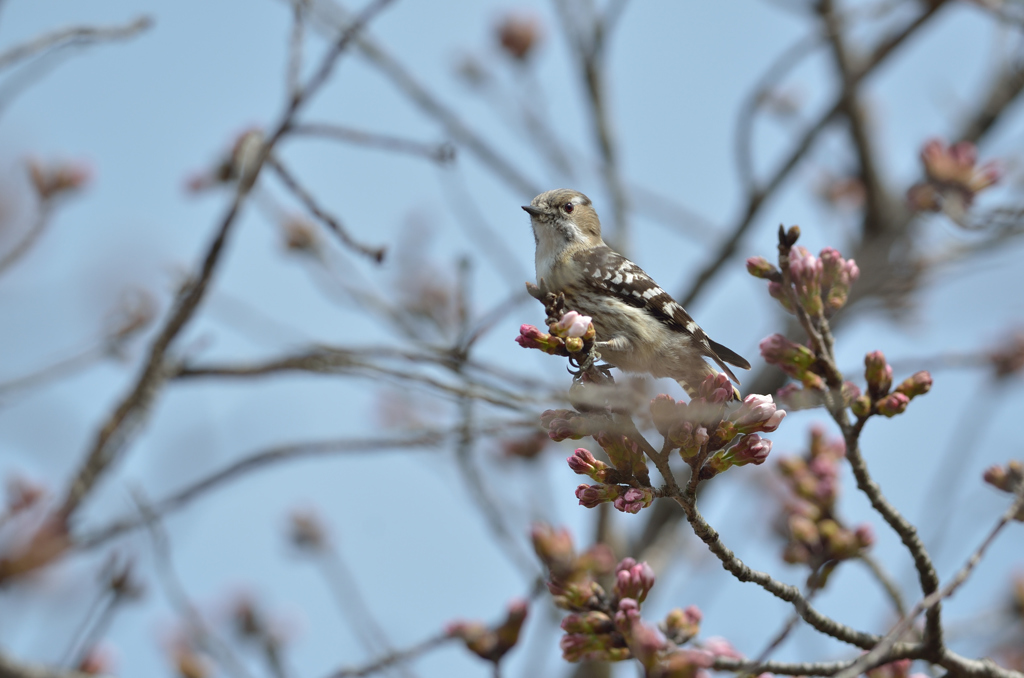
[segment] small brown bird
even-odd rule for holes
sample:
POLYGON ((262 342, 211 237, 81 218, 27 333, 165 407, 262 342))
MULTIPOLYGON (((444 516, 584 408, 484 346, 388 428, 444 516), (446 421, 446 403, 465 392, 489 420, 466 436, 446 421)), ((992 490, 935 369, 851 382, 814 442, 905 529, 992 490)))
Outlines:
POLYGON ((607 362, 625 371, 676 379, 692 398, 705 377, 718 373, 704 359, 710 357, 736 384, 740 383, 726 363, 748 370, 751 365, 735 352, 710 339, 679 304, 639 267, 607 246, 602 238, 599 218, 588 197, 571 189, 556 189, 538 195, 524 210, 530 214, 536 243, 536 275, 551 291, 564 293, 567 308, 592 317, 597 339, 595 347, 607 362))

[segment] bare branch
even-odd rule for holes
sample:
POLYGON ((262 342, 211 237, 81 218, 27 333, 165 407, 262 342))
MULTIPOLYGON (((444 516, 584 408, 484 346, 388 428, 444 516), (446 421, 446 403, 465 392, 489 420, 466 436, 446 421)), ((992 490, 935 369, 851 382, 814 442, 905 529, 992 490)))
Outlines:
POLYGON ((276 157, 269 157, 266 162, 295 196, 302 202, 311 213, 337 235, 341 242, 354 251, 370 258, 379 263, 383 260, 385 252, 383 247, 373 248, 355 241, 338 219, 324 210, 315 199, 282 164, 276 157))
MULTIPOLYGON (((416 449, 429 449, 438 447, 458 433, 458 429, 433 429, 408 435, 372 438, 350 438, 290 444, 274 447, 246 456, 218 471, 190 484, 169 496, 154 503, 150 511, 155 515, 162 516, 186 506, 192 500, 241 476, 264 467, 295 459, 372 451, 378 453, 391 450, 416 449)), ((83 535, 74 539, 75 547, 81 550, 89 550, 105 543, 112 539, 145 526, 146 521, 137 516, 133 516, 115 521, 105 527, 83 535)), ((480 435, 505 434, 518 427, 536 426, 532 421, 501 421, 480 426, 480 435)))
POLYGON ((452 636, 443 633, 428 639, 410 648, 398 651, 378 659, 364 666, 341 669, 331 674, 327 678, 352 678, 371 675, 386 669, 396 664, 406 662, 435 649, 452 640, 452 636))
POLYGON ((0 650, 0 678, 99 678, 93 674, 85 673, 75 670, 44 666, 35 664, 23 664, 14 660, 5 653, 0 650))
POLYGON ((318 92, 329 76, 337 59, 364 26, 393 0, 378 0, 369 5, 338 39, 324 57, 319 68, 300 93, 289 102, 273 132, 262 146, 258 156, 240 179, 232 202, 217 227, 215 237, 206 252, 198 275, 183 286, 163 326, 151 344, 146 361, 134 385, 105 421, 65 495, 59 511, 64 518, 70 517, 93 487, 98 479, 122 454, 130 440, 148 418, 148 412, 167 377, 165 357, 173 341, 192 318, 204 297, 225 246, 227 239, 247 197, 255 184, 258 175, 276 143, 287 131, 302 105, 318 92))
MULTIPOLYGON (((1018 488, 1018 496, 967 561, 945 587, 932 592, 914 606, 908 614, 869 652, 858 659, 854 664, 837 674, 838 678, 854 678, 868 668, 881 662, 922 612, 937 608, 942 600, 951 597, 968 578, 975 567, 981 560, 985 552, 1005 526, 1014 519, 1024 506, 1024 485, 1018 488)), ((962 670, 967 676, 975 673, 962 658, 945 648, 939 657, 932 660, 958 675, 962 670)), ((999 671, 991 670, 981 674, 990 676, 1009 676, 1020 677, 1024 674, 999 668, 991 665, 999 671)))
POLYGON ((150 17, 142 16, 127 24, 117 26, 103 27, 78 26, 59 30, 42 35, 0 53, 0 70, 11 67, 19 62, 50 49, 72 45, 119 40, 132 37, 152 26, 153 22, 150 17))
MULTIPOLYGON (((707 283, 734 254, 740 242, 764 204, 798 165, 819 135, 842 110, 843 102, 841 97, 814 123, 808 128, 797 142, 787 158, 780 164, 769 180, 750 196, 741 216, 733 227, 729 236, 720 246, 717 253, 698 275, 687 291, 679 296, 680 302, 684 307, 692 305, 707 283)), ((919 30, 944 4, 944 0, 940 0, 927 5, 917 17, 877 47, 865 65, 851 76, 850 82, 855 85, 863 80, 888 58, 900 44, 919 30)))
POLYGON ((296 136, 310 136, 341 141, 357 145, 397 152, 423 157, 442 165, 450 163, 455 160, 455 148, 449 143, 432 144, 404 138, 364 131, 328 123, 302 123, 294 126, 291 131, 296 136))

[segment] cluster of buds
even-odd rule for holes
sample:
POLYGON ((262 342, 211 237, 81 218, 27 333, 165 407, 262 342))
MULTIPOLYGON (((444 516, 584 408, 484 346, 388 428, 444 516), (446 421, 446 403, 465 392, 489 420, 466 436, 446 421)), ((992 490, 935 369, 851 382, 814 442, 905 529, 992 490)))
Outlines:
POLYGON ((785 561, 791 563, 805 563, 815 568, 827 563, 856 557, 875 541, 869 524, 863 524, 852 530, 844 526, 835 511, 839 488, 838 481, 839 467, 845 455, 845 444, 842 439, 827 440, 822 429, 812 428, 809 451, 804 457, 784 457, 777 466, 793 496, 786 503, 786 535, 788 539, 783 555, 785 561))
POLYGON ((771 396, 754 394, 748 395, 738 404, 732 401, 733 391, 731 384, 725 375, 717 374, 708 377, 700 386, 696 396, 687 403, 674 401, 670 396, 660 395, 651 401, 652 420, 664 439, 666 450, 678 449, 680 455, 701 479, 707 479, 734 466, 763 463, 771 450, 771 442, 757 434, 775 431, 786 415, 786 411, 778 409, 771 396))
POLYGON ((547 585, 556 606, 569 612, 560 625, 565 633, 559 644, 567 661, 622 661, 635 657, 644 666, 646 675, 668 678, 692 678, 698 669, 710 667, 714 657, 710 652, 680 647, 698 635, 702 615, 696 607, 672 610, 657 629, 641 619, 641 608, 655 582, 655 575, 648 564, 626 557, 616 565, 608 546, 600 544, 579 555, 575 554, 571 537, 565 529, 556 530, 546 525, 534 525, 532 536, 535 550, 549 572, 547 585), (609 594, 595 579, 614 572, 614 583, 609 594))
MULTIPOLYGON (((985 471, 983 477, 986 482, 1002 491, 1024 497, 1024 463, 1018 460, 1012 460, 1004 466, 994 465, 985 471)), ((1023 505, 1014 517, 1015 520, 1024 522, 1024 507, 1023 505)))
POLYGON ((459 621, 449 624, 446 628, 446 635, 461 639, 469 650, 481 658, 497 665, 504 656, 517 644, 522 627, 527 615, 528 606, 525 600, 514 600, 509 605, 506 618, 497 625, 489 626, 481 622, 469 622, 459 621))
POLYGON ((549 333, 544 333, 534 326, 525 324, 520 327, 520 335, 515 339, 521 347, 538 349, 552 355, 566 356, 577 355, 589 350, 593 345, 595 333, 591 318, 580 314, 575 311, 567 311, 556 322, 549 324, 549 333))
POLYGON ((956 221, 960 221, 978 193, 999 181, 1001 171, 997 164, 991 161, 979 166, 977 162, 977 149, 973 143, 964 141, 948 146, 940 139, 930 139, 922 148, 921 159, 927 180, 916 184, 908 190, 908 200, 911 206, 918 211, 945 212, 956 221))
MULTIPOLYGON (((585 475, 601 484, 595 485, 582 484, 577 487, 576 494, 580 504, 587 508, 594 508, 603 503, 609 502, 619 511, 635 514, 652 503, 657 494, 651 484, 645 455, 639 444, 628 436, 614 431, 615 421, 611 416, 577 417, 595 428, 589 433, 607 454, 610 464, 597 459, 590 451, 579 447, 567 460, 570 469, 580 475, 585 475)), ((563 424, 564 420, 555 419, 552 423, 558 427, 571 428, 573 424, 563 424)), ((550 436, 555 429, 549 428, 550 436)))
POLYGON ((931 390, 932 380, 930 373, 926 371, 919 371, 902 381, 896 388, 892 390, 893 373, 892 368, 886 361, 884 354, 880 351, 874 351, 865 355, 865 376, 867 384, 867 392, 854 398, 851 407, 855 417, 865 418, 873 414, 880 414, 890 418, 904 412, 913 398, 926 393, 931 390))
MULTIPOLYGON (((846 304, 852 284, 858 279, 860 272, 854 260, 844 259, 838 251, 829 247, 824 248, 817 257, 801 246, 795 246, 790 249, 785 257, 785 266, 788 270, 788 286, 786 275, 764 257, 752 257, 747 260, 747 269, 751 275, 769 281, 769 293, 790 313, 796 313, 795 301, 811 318, 832 315, 846 304)), ((797 227, 793 227, 783 237, 794 241, 799 234, 797 227)))
POLYGON ((45 202, 80 189, 89 182, 93 174, 90 168, 84 163, 64 162, 45 165, 37 159, 29 158, 26 162, 30 180, 40 201, 45 202))
POLYGON ((776 333, 767 337, 760 342, 759 347, 763 359, 769 364, 776 365, 789 376, 801 382, 805 389, 820 391, 825 390, 825 382, 819 362, 813 351, 805 345, 792 342, 784 336, 776 333))

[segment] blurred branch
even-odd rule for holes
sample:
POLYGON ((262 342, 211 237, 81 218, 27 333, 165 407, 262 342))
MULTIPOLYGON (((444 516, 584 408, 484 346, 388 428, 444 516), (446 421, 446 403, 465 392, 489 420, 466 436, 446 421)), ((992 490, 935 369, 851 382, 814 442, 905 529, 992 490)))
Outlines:
POLYGON ((614 228, 610 240, 618 251, 628 253, 630 236, 628 195, 620 173, 617 145, 609 116, 608 107, 605 62, 607 46, 610 34, 620 16, 625 3, 617 2, 610 6, 608 12, 602 15, 591 8, 586 12, 577 4, 571 6, 572 0, 556 0, 555 6, 559 14, 588 95, 589 111, 596 144, 600 153, 602 176, 612 202, 613 211, 612 224, 614 228))
MULTIPOLYGON (((361 588, 339 552, 331 545, 323 544, 316 554, 316 559, 320 563, 324 577, 334 595, 338 608, 349 625, 351 631, 371 656, 389 656, 394 654, 394 650, 384 630, 376 619, 372 607, 368 605, 361 592, 361 588)), ((403 675, 410 675, 407 670, 402 670, 403 675)))
POLYGON ((97 42, 120 40, 132 37, 152 26, 153 22, 150 17, 142 16, 127 24, 107 27, 76 26, 47 33, 0 53, 0 70, 11 67, 19 62, 50 49, 79 44, 89 44, 97 42))
POLYGON ((352 250, 368 257, 379 263, 383 260, 385 252, 384 247, 374 248, 359 243, 353 239, 338 219, 324 210, 315 199, 282 164, 276 157, 269 156, 265 162, 278 176, 286 186, 306 207, 312 214, 337 235, 341 242, 352 250))
POLYGON ((822 44, 821 35, 813 34, 799 40, 783 51, 759 78, 754 88, 742 101, 737 119, 736 136, 737 170, 744 192, 749 196, 754 194, 757 190, 752 144, 754 121, 763 104, 764 97, 772 91, 793 69, 822 44))
POLYGON ((304 12, 307 0, 292 0, 292 28, 289 38, 289 48, 287 74, 286 80, 288 95, 293 98, 299 96, 301 83, 305 23, 304 12))
MULTIPOLYGON (((453 110, 441 102, 383 47, 367 35, 361 35, 356 40, 356 44, 361 53, 419 108, 430 117, 436 120, 455 141, 463 146, 523 197, 530 198, 541 192, 536 185, 517 169, 493 147, 463 123, 453 110)), ((351 22, 351 14, 338 3, 330 0, 314 0, 313 10, 332 33, 343 29, 351 22)))
POLYGON ((901 593, 895 582, 889 574, 873 556, 866 552, 862 552, 857 559, 864 563, 876 580, 882 586, 893 605, 894 609, 901 618, 905 617, 907 613, 905 604, 901 593))
POLYGON ((821 0, 818 8, 832 51, 841 84, 840 102, 843 114, 849 125, 851 139, 859 161, 860 177, 864 187, 865 202, 863 228, 865 233, 876 233, 886 229, 892 214, 888 204, 893 200, 888 194, 880 171, 867 120, 858 97, 859 78, 855 80, 856 67, 843 33, 845 27, 837 15, 832 0, 821 0))
MULTIPOLYGON (((688 290, 680 296, 680 303, 685 307, 691 305, 701 293, 708 282, 734 254, 741 240, 754 221, 764 203, 769 199, 798 165, 819 135, 843 109, 844 99, 840 98, 808 128, 796 143, 794 148, 768 180, 749 194, 743 213, 710 262, 701 271, 688 290)), ((863 66, 850 75, 849 86, 855 86, 872 73, 908 38, 917 32, 944 4, 944 0, 938 0, 928 4, 919 15, 876 47, 863 66)))
POLYGON ((17 662, 2 651, 0 651, 0 678, 98 678, 95 674, 85 673, 75 670, 44 666, 35 664, 24 664, 17 662))
MULTIPOLYGON (((890 502, 870 474, 859 445, 860 434, 867 420, 862 418, 851 424, 845 407, 837 406, 830 413, 842 431, 846 447, 846 456, 856 480, 858 488, 869 500, 872 506, 898 535, 913 559, 923 594, 928 597, 937 590, 940 582, 932 560, 915 527, 890 502)), ((936 605, 928 609, 924 637, 924 648, 927 656, 933 659, 943 648, 940 606, 936 605)))
POLYGON ((405 369, 387 367, 362 360, 351 354, 336 349, 329 351, 317 351, 249 365, 199 365, 191 367, 183 367, 173 376, 178 379, 209 377, 253 377, 288 371, 300 371, 324 374, 359 374, 366 373, 391 377, 401 382, 418 383, 454 396, 482 400, 498 407, 515 411, 526 411, 526 405, 536 402, 536 398, 471 382, 465 387, 443 382, 428 375, 412 373, 405 369))
MULTIPOLYGON (((876 646, 839 674, 837 678, 854 678, 870 666, 876 665, 911 627, 921 613, 936 608, 942 600, 951 597, 969 577, 975 567, 981 560, 985 552, 1005 526, 1024 508, 1024 485, 1019 485, 1015 500, 1002 516, 972 555, 945 587, 932 592, 914 606, 910 611, 876 646)), ((1024 674, 999 667, 990 660, 971 660, 963 658, 943 647, 939 657, 929 659, 956 675, 988 676, 1007 678, 1020 678, 1024 674)))
POLYGON ((27 233, 15 245, 10 251, 0 257, 0 275, 2 275, 28 252, 41 236, 51 222, 53 201, 44 199, 39 203, 39 210, 35 220, 27 233))
POLYGON ((208 627, 202 616, 189 598, 174 568, 169 540, 159 515, 155 513, 139 492, 134 492, 133 497, 140 515, 140 521, 148 530, 153 544, 154 558, 161 585, 169 602, 179 615, 184 618, 188 632, 193 641, 218 662, 227 673, 237 678, 252 678, 244 664, 234 655, 229 646, 218 638, 208 627))
POLYGON ((341 141, 357 145, 397 152, 423 157, 442 165, 453 162, 455 158, 455 148, 448 142, 433 144, 387 135, 363 131, 328 123, 304 123, 295 125, 292 129, 292 133, 299 136, 309 136, 341 141))
POLYGON ((242 175, 231 204, 217 226, 216 235, 206 251, 198 275, 187 282, 178 294, 164 324, 151 344, 145 363, 134 385, 104 422, 69 488, 58 513, 65 519, 72 515, 103 473, 120 457, 131 439, 148 418, 149 410, 167 377, 165 357, 173 341, 190 321, 204 297, 232 229, 246 199, 253 187, 260 171, 278 140, 286 133, 303 104, 316 94, 329 77, 338 58, 364 26, 393 0, 377 0, 370 4, 328 50, 316 71, 300 92, 289 101, 273 131, 261 146, 258 155, 242 175))
POLYGON ((371 675, 386 669, 394 665, 412 660, 454 639, 446 633, 442 633, 407 649, 397 651, 379 658, 364 666, 341 669, 330 674, 328 678, 352 678, 371 675))
MULTIPOLYGON (((171 495, 154 503, 149 512, 152 516, 161 517, 181 508, 194 499, 241 476, 264 467, 289 460, 349 453, 373 452, 378 454, 388 450, 396 450, 439 447, 459 433, 458 428, 428 430, 406 435, 374 438, 349 438, 282 445, 245 456, 214 473, 190 484, 171 495)), ((146 525, 145 517, 134 516, 121 519, 74 539, 75 548, 89 550, 146 525)), ((535 427, 535 421, 499 421, 479 426, 479 435, 505 434, 517 427, 535 427)))

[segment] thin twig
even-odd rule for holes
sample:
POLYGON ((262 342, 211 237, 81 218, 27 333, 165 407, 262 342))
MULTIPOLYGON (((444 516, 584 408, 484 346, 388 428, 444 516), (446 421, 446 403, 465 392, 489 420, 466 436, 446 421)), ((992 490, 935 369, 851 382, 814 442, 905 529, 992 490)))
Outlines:
MULTIPOLYGON (((286 461, 303 458, 367 452, 381 453, 392 450, 427 449, 438 447, 457 433, 457 429, 436 429, 403 436, 367 438, 351 438, 291 444, 274 447, 248 455, 154 503, 151 510, 154 515, 162 516, 186 506, 189 502, 249 472, 286 461)), ((106 526, 73 539, 76 549, 89 550, 146 525, 146 520, 134 515, 129 517, 116 520, 106 526)), ((505 434, 519 426, 532 426, 535 422, 512 422, 504 421, 481 425, 479 433, 483 435, 505 434)))
POLYGON ((30 229, 14 247, 0 258, 0 275, 2 275, 28 252, 42 235, 51 222, 53 200, 45 199, 40 202, 37 215, 30 229))
POLYGON ((304 30, 305 25, 304 12, 306 0, 292 0, 293 19, 292 28, 289 39, 289 52, 286 84, 289 97, 295 98, 300 95, 301 77, 303 56, 304 30))
MULTIPOLYGON (((819 135, 843 109, 843 99, 839 98, 818 120, 809 126, 787 157, 764 184, 750 196, 741 216, 731 230, 730 234, 687 290, 677 298, 684 307, 691 306, 707 283, 736 252, 737 247, 765 203, 798 165, 819 135)), ((920 29, 945 4, 942 0, 927 5, 918 16, 876 48, 863 67, 851 76, 851 83, 856 84, 862 81, 884 62, 900 44, 920 29)))
POLYGON ((80 671, 40 665, 36 664, 26 664, 16 661, 5 653, 0 650, 0 678, 97 678, 96 674, 86 673, 80 671))
MULTIPOLYGON (((936 608, 942 600, 950 597, 966 582, 976 565, 980 562, 986 551, 1006 525, 1011 522, 1024 507, 1024 487, 1022 485, 1015 500, 999 520, 979 546, 953 578, 941 589, 932 592, 916 604, 904 618, 873 648, 845 670, 837 674, 837 678, 853 678, 871 667, 888 660, 888 652, 896 645, 903 634, 907 632, 921 613, 936 608)), ((945 649, 941 656, 932 660, 954 673, 963 668, 959 656, 945 649)), ((1024 674, 1003 669, 1005 675, 1020 676, 1024 674)))
POLYGON ((383 260, 386 248, 380 247, 375 248, 365 245, 354 240, 339 220, 321 207, 313 196, 298 181, 293 174, 284 167, 280 160, 272 156, 267 159, 266 163, 278 176, 288 188, 306 207, 310 212, 333 232, 344 245, 357 252, 370 258, 379 263, 383 260))
POLYGON ((901 592, 893 579, 875 559, 871 554, 864 552, 858 555, 858 560, 864 563, 869 570, 885 591, 899 617, 902 618, 906 616, 906 607, 901 592))
POLYGON ((353 678, 371 675, 399 663, 407 662, 440 646, 454 639, 447 634, 439 634, 407 649, 394 652, 378 659, 364 666, 341 669, 330 674, 327 678, 353 678))
POLYGON ((116 40, 130 38, 152 26, 153 22, 149 16, 142 16, 127 24, 105 27, 79 26, 67 28, 44 34, 9 49, 0 54, 0 70, 11 67, 19 62, 52 48, 78 44, 87 44, 95 42, 116 40))
MULTIPOLYGON (((453 140, 465 148, 486 166, 524 197, 531 198, 541 192, 538 187, 478 134, 471 130, 452 109, 443 104, 379 43, 364 33, 356 39, 356 44, 361 53, 419 108, 430 117, 438 121, 453 140)), ((337 3, 318 2, 313 7, 318 17, 331 32, 345 30, 351 20, 351 14, 337 3)))
POLYGON ((66 519, 73 514, 104 472, 120 457, 133 437, 141 428, 148 417, 149 411, 166 379, 166 355, 172 343, 192 318, 204 297, 238 215, 273 147, 287 131, 304 103, 314 96, 328 79, 339 56, 364 26, 393 0, 377 0, 370 4, 327 51, 317 70, 297 96, 289 101, 258 155, 239 181, 233 200, 220 221, 214 238, 205 253, 198 275, 184 285, 177 297, 162 327, 152 342, 144 365, 134 384, 103 424, 67 491, 58 511, 66 519))
POLYGON ((450 164, 455 158, 455 147, 447 142, 433 144, 395 136, 365 131, 329 123, 304 123, 296 125, 292 128, 292 133, 298 136, 309 136, 341 141, 352 144, 423 157, 442 165, 450 164))
POLYGON ((133 496, 143 524, 147 527, 152 541, 158 576, 165 594, 171 604, 184 619, 190 634, 195 642, 207 652, 223 667, 226 672, 238 678, 252 678, 245 666, 234 654, 229 646, 218 638, 209 628, 196 607, 191 601, 174 569, 169 540, 160 518, 149 505, 140 492, 136 491, 133 496))

